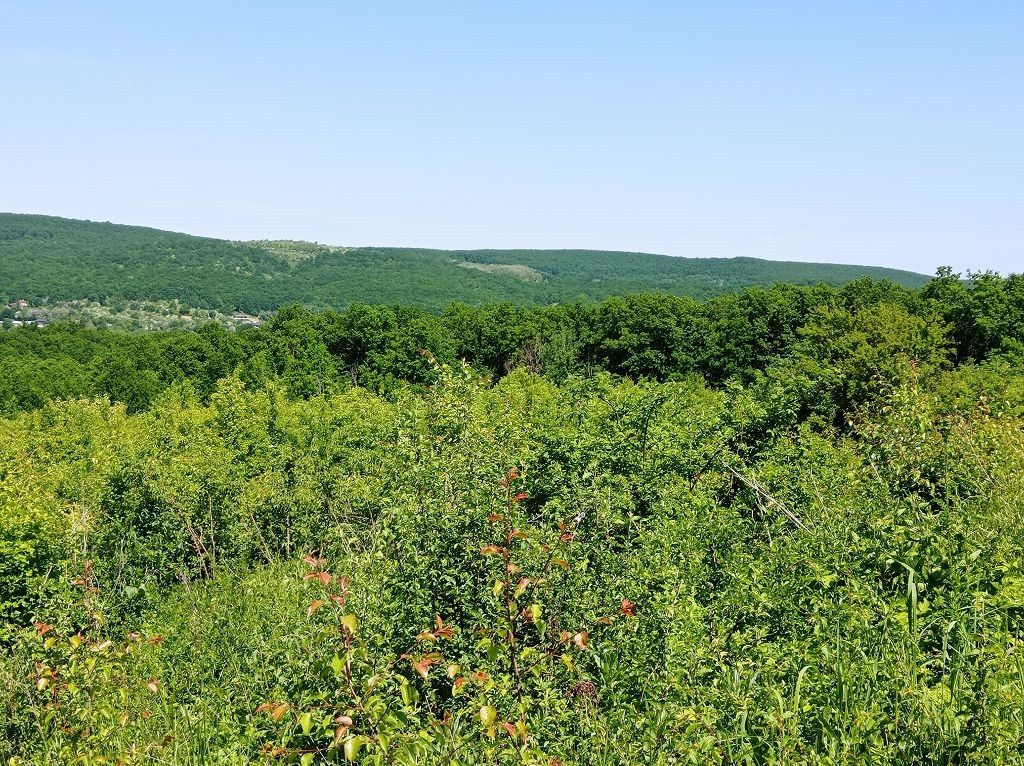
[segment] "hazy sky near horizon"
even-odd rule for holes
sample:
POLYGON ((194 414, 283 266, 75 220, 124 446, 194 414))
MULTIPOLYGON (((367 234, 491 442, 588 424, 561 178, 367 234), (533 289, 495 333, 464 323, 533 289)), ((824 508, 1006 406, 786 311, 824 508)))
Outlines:
POLYGON ((932 273, 938 266, 1024 272, 1024 3, 872 0, 787 2, 325 2, 64 2, 0 0, 0 210, 115 221, 235 239, 294 238, 336 244, 447 247, 593 247, 695 256, 740 256, 885 265, 932 273))

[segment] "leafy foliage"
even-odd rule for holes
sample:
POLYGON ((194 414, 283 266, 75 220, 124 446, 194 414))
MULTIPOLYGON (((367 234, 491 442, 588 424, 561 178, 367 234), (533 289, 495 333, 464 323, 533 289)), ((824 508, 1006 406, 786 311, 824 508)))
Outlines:
POLYGON ((751 291, 707 301, 646 295, 552 308, 452 306, 442 314, 360 305, 337 313, 288 308, 258 331, 119 335, 64 329, 18 333, 13 359, 46 354, 51 336, 83 360, 115 337, 129 361, 116 375, 140 399, 41 395, 33 406, 11 407, 0 442, 0 599, 5 619, 0 666, 0 758, 10 763, 364 764, 1011 764, 1020 762, 1024 737, 1024 541, 1024 373, 1015 324, 992 322, 1017 310, 1016 278, 987 277, 966 284, 944 274, 921 293, 879 283, 751 291))

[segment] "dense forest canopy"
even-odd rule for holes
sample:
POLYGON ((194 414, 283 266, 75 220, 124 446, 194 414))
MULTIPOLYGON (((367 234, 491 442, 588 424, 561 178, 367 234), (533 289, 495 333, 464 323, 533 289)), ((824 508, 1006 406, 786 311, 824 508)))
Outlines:
POLYGON ((0 611, 0 760, 12 764, 538 764, 1019 764, 1024 717, 1024 277, 977 274, 967 281, 946 270, 919 288, 869 278, 832 285, 755 287, 706 299, 651 292, 547 306, 453 303, 434 313, 419 306, 354 303, 336 311, 285 306, 261 327, 232 332, 213 322, 194 332, 121 333, 60 324, 0 333, 0 611))
POLYGON ((32 215, 0 213, 0 303, 25 299, 35 306, 83 299, 108 303, 128 301, 178 301, 186 307, 264 313, 293 302, 319 308, 340 308, 355 302, 404 305, 439 310, 452 301, 474 304, 508 300, 521 304, 541 305, 654 290, 676 295, 704 297, 780 282, 808 285, 823 283, 841 284, 864 276, 919 288, 928 278, 911 272, 873 267, 779 262, 748 258, 718 259, 678 258, 650 254, 579 250, 494 250, 458 251, 372 247, 330 247, 298 242, 232 242, 136 227, 32 215))
POLYGON ((482 373, 497 376, 522 366, 557 380, 601 370, 634 379, 679 380, 696 375, 716 386, 733 379, 746 383, 771 365, 818 346, 840 355, 830 344, 860 342, 875 349, 885 338, 905 336, 895 348, 906 353, 925 341, 936 348, 920 361, 936 357, 943 366, 983 360, 994 354, 1020 354, 1024 338, 1024 276, 979 275, 967 283, 947 270, 918 291, 886 281, 857 280, 841 287, 784 285, 747 290, 702 301, 663 294, 641 294, 547 307, 530 307, 508 302, 476 306, 454 303, 437 314, 415 307, 354 304, 340 311, 312 311, 296 305, 284 307, 264 326, 232 333, 212 322, 193 332, 130 333, 85 330, 70 323, 0 332, 0 359, 8 373, 0 382, 0 413, 12 414, 59 399, 101 395, 126 404, 131 412, 144 409, 169 385, 186 382, 206 400, 221 379, 234 371, 253 384, 273 376, 285 382, 293 395, 307 396, 357 385, 385 394, 404 384, 428 385, 435 380, 435 363, 465 362, 482 373))

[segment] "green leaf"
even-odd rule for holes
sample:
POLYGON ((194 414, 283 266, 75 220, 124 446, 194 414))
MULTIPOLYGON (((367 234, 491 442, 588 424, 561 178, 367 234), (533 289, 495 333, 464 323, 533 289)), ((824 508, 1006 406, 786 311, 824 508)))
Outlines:
POLYGON ((346 760, 353 761, 355 760, 363 743, 363 737, 358 735, 346 741, 343 746, 343 750, 346 760))
POLYGON ((479 713, 479 717, 482 723, 485 727, 489 726, 497 719, 498 711, 493 706, 485 705, 480 708, 479 713))
POLYGON ((341 623, 350 634, 355 635, 357 631, 358 623, 357 617, 353 614, 346 614, 341 619, 341 623))
POLYGON ((418 693, 416 689, 406 682, 401 685, 400 691, 403 702, 407 705, 413 705, 418 699, 418 693))

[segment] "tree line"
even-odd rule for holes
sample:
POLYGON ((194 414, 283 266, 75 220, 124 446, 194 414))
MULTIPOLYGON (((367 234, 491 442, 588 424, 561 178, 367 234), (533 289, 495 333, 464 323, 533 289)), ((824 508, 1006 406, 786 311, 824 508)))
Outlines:
MULTIPOLYGON (((1020 354, 1024 337, 1024 277, 983 274, 966 281, 946 269, 920 291, 864 278, 841 287, 777 285, 704 300, 652 293, 546 307, 500 303, 477 306, 453 304, 437 314, 416 307, 355 304, 341 310, 312 311, 297 305, 285 306, 264 326, 232 333, 211 322, 198 330, 132 334, 58 325, 39 330, 22 329, 0 333, 0 357, 8 374, 0 382, 0 414, 35 409, 52 400, 102 395, 126 404, 131 412, 143 410, 169 385, 186 382, 207 398, 219 380, 237 369, 245 381, 281 378, 293 396, 304 397, 357 385, 384 394, 401 386, 429 384, 435 378, 435 364, 463 361, 496 379, 520 366, 561 381, 574 374, 603 371, 636 379, 679 380, 695 374, 716 387, 730 380, 749 382, 781 360, 842 358, 870 383, 892 354, 912 349, 925 364, 949 365, 982 360, 996 354, 1020 354)), ((857 399, 856 386, 841 396, 857 399)))

